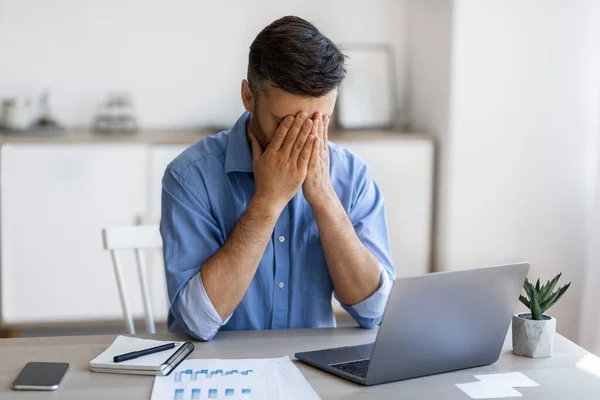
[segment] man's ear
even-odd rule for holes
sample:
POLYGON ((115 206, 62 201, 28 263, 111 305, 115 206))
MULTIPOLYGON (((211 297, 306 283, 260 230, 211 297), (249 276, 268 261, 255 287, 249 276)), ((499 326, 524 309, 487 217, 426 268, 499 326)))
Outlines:
POLYGON ((249 83, 245 78, 242 82, 241 89, 241 94, 242 100, 245 110, 251 113, 254 111, 254 104, 255 98, 250 88, 249 83))

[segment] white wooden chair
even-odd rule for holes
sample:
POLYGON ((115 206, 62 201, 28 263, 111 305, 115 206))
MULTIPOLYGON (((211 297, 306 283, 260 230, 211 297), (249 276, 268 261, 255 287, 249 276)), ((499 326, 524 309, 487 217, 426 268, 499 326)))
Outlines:
POLYGON ((129 305, 121 270, 121 266, 118 255, 118 251, 127 250, 134 250, 138 275, 142 296, 146 328, 149 333, 155 333, 155 325, 150 303, 149 292, 146 277, 146 269, 141 249, 162 248, 162 242, 159 230, 158 225, 142 225, 140 226, 119 226, 109 227, 102 230, 104 248, 110 251, 120 298, 125 325, 126 330, 131 334, 135 333, 132 314, 129 305))

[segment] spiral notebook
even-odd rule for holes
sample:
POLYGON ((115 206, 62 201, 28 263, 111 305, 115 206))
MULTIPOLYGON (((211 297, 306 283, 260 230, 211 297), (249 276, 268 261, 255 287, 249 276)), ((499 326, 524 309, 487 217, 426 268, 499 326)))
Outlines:
POLYGON ((167 375, 183 361, 187 356, 193 352, 195 346, 190 342, 183 342, 161 341, 135 338, 126 336, 118 336, 110 347, 90 362, 90 369, 95 372, 143 375, 154 375, 163 376, 167 375), (170 343, 176 343, 175 348, 160 352, 117 363, 113 362, 113 357, 118 355, 150 348, 170 343))

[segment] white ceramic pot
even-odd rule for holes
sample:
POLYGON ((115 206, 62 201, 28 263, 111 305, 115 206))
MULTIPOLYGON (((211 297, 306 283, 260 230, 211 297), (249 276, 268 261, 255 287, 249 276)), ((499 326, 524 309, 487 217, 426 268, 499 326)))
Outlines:
POLYGON ((3 103, 3 118, 2 125, 6 128, 12 130, 25 130, 29 128, 31 124, 31 107, 29 99, 22 97, 16 97, 14 98, 6 99, 3 103))
POLYGON ((515 355, 524 356, 532 358, 552 357, 556 325, 556 319, 550 316, 544 315, 542 320, 537 321, 529 319, 531 315, 530 313, 521 313, 519 314, 514 314, 512 320, 512 330, 513 352, 515 355))

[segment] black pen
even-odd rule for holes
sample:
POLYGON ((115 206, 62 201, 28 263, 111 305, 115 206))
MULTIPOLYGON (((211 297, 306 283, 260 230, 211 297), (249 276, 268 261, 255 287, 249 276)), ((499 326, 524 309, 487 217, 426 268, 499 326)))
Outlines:
POLYGON ((170 343, 168 344, 162 345, 155 347, 137 351, 132 352, 120 355, 114 356, 113 361, 116 363, 133 359, 143 356, 171 349, 177 345, 174 343, 170 343))

